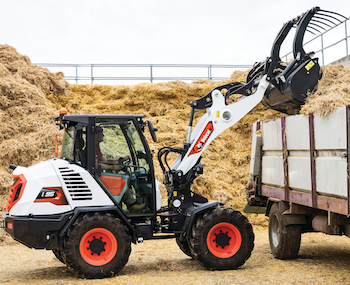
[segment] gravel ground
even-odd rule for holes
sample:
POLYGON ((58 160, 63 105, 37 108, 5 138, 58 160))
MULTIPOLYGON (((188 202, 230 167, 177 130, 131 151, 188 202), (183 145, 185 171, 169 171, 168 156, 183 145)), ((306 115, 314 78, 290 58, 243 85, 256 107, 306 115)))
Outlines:
POLYGON ((269 249, 267 228, 255 227, 255 248, 250 259, 240 269, 231 271, 209 271, 204 268, 196 261, 183 254, 178 248, 174 240, 145 241, 143 244, 133 245, 129 261, 117 277, 100 280, 87 280, 78 278, 64 265, 57 260, 51 251, 30 249, 17 243, 0 243, 0 284, 167 284, 171 283, 184 284, 223 284, 227 282, 233 284, 350 284, 350 269, 348 265, 350 260, 350 240, 346 237, 330 236, 319 233, 303 234, 299 259, 284 261, 274 259, 269 249))

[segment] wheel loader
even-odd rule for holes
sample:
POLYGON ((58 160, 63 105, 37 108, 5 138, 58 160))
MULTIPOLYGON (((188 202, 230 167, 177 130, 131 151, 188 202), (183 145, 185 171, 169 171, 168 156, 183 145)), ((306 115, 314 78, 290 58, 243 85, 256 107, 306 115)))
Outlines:
POLYGON ((155 178, 152 154, 143 132, 148 128, 152 137, 156 141, 155 127, 142 115, 70 115, 62 111, 55 122, 64 133, 61 156, 27 167, 9 165, 14 171, 2 224, 6 232, 19 242, 31 248, 52 250, 56 257, 79 275, 88 278, 102 278, 115 275, 127 263, 131 250, 131 243, 139 243, 147 240, 173 238, 183 252, 211 270, 235 269, 244 264, 250 256, 254 246, 254 233, 248 219, 236 210, 225 206, 218 201, 210 201, 192 190, 193 180, 203 173, 202 154, 208 145, 221 133, 236 123, 262 101, 269 108, 289 114, 297 113, 305 99, 316 87, 322 75, 317 57, 313 59, 303 49, 302 42, 306 29, 311 25, 314 18, 325 18, 332 13, 315 7, 285 24, 274 41, 270 57, 254 66, 248 75, 245 83, 236 82, 217 87, 198 100, 190 102, 192 108, 186 141, 182 147, 164 147, 159 150, 157 157, 164 174, 164 182, 167 192, 167 206, 162 206, 160 184, 155 178), (287 65, 282 62, 279 55, 280 46, 292 27, 296 27, 293 49, 294 60, 287 65), (206 109, 205 113, 192 130, 195 110, 206 109), (171 153, 178 156, 170 167, 168 158, 171 153), (232 97, 236 94, 242 95, 237 101, 232 97))

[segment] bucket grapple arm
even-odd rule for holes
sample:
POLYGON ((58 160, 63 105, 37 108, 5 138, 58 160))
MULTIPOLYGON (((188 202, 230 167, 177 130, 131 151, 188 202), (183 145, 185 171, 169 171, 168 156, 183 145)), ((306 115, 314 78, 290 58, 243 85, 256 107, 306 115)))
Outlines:
POLYGON ((323 10, 318 7, 314 7, 303 14, 285 23, 274 40, 270 55, 266 60, 255 63, 253 67, 248 74, 245 83, 231 83, 216 88, 218 91, 224 88, 228 89, 226 97, 235 94, 240 94, 245 96, 249 96, 255 92, 259 82, 263 75, 267 75, 266 79, 270 84, 266 91, 261 102, 267 107, 286 114, 295 114, 299 112, 306 99, 312 91, 316 90, 318 82, 322 78, 322 73, 318 62, 318 58, 313 58, 314 52, 308 53, 304 50, 303 44, 305 32, 309 32, 315 35, 332 29, 347 18, 337 13, 323 10), (292 28, 296 28, 294 37, 292 53, 293 57, 292 61, 288 63, 281 60, 280 55, 280 50, 283 43, 292 28))

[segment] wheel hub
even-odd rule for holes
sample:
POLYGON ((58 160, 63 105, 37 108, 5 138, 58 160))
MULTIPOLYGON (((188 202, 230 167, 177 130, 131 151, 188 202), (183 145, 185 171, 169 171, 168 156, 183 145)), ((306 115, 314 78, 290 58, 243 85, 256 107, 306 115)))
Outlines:
POLYGON ((241 246, 242 242, 242 237, 237 227, 231 223, 225 222, 220 222, 212 227, 208 233, 207 238, 207 245, 210 252, 215 256, 221 258, 227 258, 231 257, 237 253, 241 246))
POLYGON ((88 240, 89 246, 90 244, 89 248, 86 249, 91 250, 91 255, 95 254, 94 253, 99 255, 101 252, 105 251, 105 248, 106 242, 101 241, 104 239, 101 237, 97 238, 94 236, 92 240, 88 240))
POLYGON ((217 246, 219 246, 223 248, 228 245, 229 245, 229 240, 230 242, 231 237, 228 236, 228 232, 226 231, 224 234, 220 229, 220 233, 219 234, 215 234, 216 236, 215 243, 216 241, 217 246))
POLYGON ((116 238, 112 232, 107 229, 103 228, 93 228, 84 234, 80 241, 79 248, 80 254, 84 261, 91 265, 96 266, 102 266, 110 262, 116 255, 118 246, 116 238))

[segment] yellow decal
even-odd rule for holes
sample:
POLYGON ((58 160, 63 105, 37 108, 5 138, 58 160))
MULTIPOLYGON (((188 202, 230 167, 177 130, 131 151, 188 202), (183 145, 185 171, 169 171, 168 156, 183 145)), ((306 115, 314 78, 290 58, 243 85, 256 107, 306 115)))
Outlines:
POLYGON ((308 72, 315 64, 312 60, 305 66, 305 68, 308 72))
POLYGON ((176 197, 177 195, 177 191, 173 191, 173 196, 176 197))
POLYGON ((219 118, 220 114, 220 113, 221 112, 217 111, 217 116, 216 114, 217 118, 219 118))

